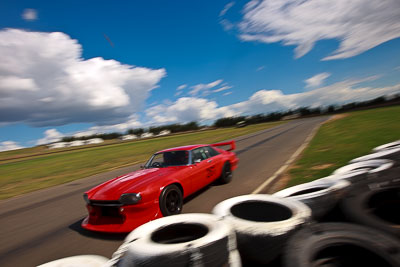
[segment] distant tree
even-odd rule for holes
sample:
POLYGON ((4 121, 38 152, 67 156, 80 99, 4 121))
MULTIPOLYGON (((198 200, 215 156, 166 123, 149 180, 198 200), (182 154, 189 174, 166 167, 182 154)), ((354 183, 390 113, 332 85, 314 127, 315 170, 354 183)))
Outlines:
POLYGON ((127 132, 127 134, 137 135, 139 136, 145 132, 143 128, 138 128, 134 129, 129 129, 127 132))
POLYGON ((183 125, 182 126, 182 130, 185 131, 198 130, 200 128, 197 122, 193 121, 188 123, 187 123, 183 125))
POLYGON ((63 137, 61 141, 64 142, 70 142, 76 140, 75 138, 71 136, 66 136, 68 137, 63 137))
POLYGON ((300 116, 306 116, 311 114, 311 110, 307 107, 304 107, 300 108, 296 111, 302 115, 300 116))
POLYGON ((242 116, 238 116, 240 117, 227 117, 219 119, 214 122, 214 126, 219 127, 228 127, 235 126, 238 122, 247 120, 246 119, 246 117, 242 116))
POLYGON ((319 107, 314 108, 310 109, 310 114, 316 115, 321 114, 321 108, 319 107))
POLYGON ((370 104, 374 105, 376 104, 380 104, 386 102, 386 99, 382 96, 377 98, 376 98, 370 101, 370 104))
MULTIPOLYGON (((108 133, 98 134, 94 137, 100 138, 105 140, 116 139, 122 136, 122 134, 120 133, 115 132, 111 133, 108 133)), ((90 136, 93 137, 95 136, 90 136)))
POLYGON ((335 106, 331 105, 327 108, 327 113, 331 113, 335 112, 335 106))
POLYGON ((158 135, 163 129, 162 125, 161 127, 151 127, 149 128, 149 132, 153 133, 154 135, 158 135))

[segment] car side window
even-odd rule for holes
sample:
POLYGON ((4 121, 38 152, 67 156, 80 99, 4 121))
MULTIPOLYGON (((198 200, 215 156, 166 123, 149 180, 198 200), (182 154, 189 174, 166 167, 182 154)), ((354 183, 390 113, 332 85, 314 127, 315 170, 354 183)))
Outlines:
POLYGON ((152 157, 151 162, 150 160, 147 164, 147 167, 151 168, 152 167, 162 167, 164 164, 164 158, 162 153, 158 153, 160 154, 156 154, 152 157))
POLYGON ((220 153, 211 147, 205 147, 205 150, 208 155, 208 157, 213 157, 220 154, 220 153))
POLYGON ((205 147, 200 147, 202 148, 199 148, 192 150, 192 159, 193 163, 197 162, 202 161, 208 158, 208 152, 206 152, 205 147))

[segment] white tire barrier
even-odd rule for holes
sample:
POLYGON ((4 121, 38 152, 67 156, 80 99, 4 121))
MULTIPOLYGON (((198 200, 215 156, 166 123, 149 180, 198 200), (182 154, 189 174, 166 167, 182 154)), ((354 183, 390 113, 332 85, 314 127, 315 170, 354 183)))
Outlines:
POLYGON ((399 148, 395 148, 382 150, 374 153, 359 157, 354 159, 349 162, 352 163, 361 162, 363 161, 381 159, 389 159, 395 161, 396 166, 397 165, 400 164, 400 146, 399 148))
POLYGON ((364 170, 356 170, 338 174, 333 173, 331 175, 321 179, 343 180, 349 181, 351 184, 356 183, 360 181, 366 180, 369 174, 369 171, 366 169, 362 169, 364 170))
POLYGON ((317 220, 323 217, 327 213, 334 208, 337 203, 341 197, 345 194, 346 190, 351 184, 349 181, 324 178, 315 181, 287 188, 278 192, 274 194, 275 196, 287 198, 296 200, 300 201, 310 207, 312 211, 312 217, 317 220))
POLYGON ((235 197, 221 202, 215 206, 212 212, 221 217, 235 229, 237 238, 239 252, 242 258, 251 262, 266 264, 279 255, 287 240, 297 229, 310 220, 311 216, 311 210, 304 204, 299 201, 281 198, 269 195, 246 195, 235 197))
POLYGON ((340 175, 350 173, 356 171, 366 170, 369 173, 378 173, 393 167, 394 163, 392 160, 384 159, 377 159, 373 160, 370 160, 355 162, 342 167, 334 171, 333 174, 340 175))
POLYGON ((395 148, 400 148, 400 140, 399 140, 397 141, 396 141, 389 143, 376 147, 371 151, 375 152, 378 152, 384 150, 395 148))
POLYGON ((338 176, 338 178, 341 176, 350 175, 354 172, 361 171, 366 171, 365 177, 353 177, 349 179, 354 183, 362 181, 377 179, 391 179, 395 178, 398 174, 398 168, 396 168, 393 160, 385 159, 376 159, 374 160, 369 160, 352 163, 348 165, 342 167, 333 172, 333 176, 338 176))
POLYGON ((237 267, 241 266, 240 258, 237 258, 235 233, 231 226, 215 215, 193 213, 195 214, 182 214, 161 218, 147 223, 137 228, 127 236, 123 244, 113 255, 113 257, 108 264, 108 266, 128 267, 155 266, 175 267, 184 266, 213 266, 217 267, 225 265, 230 266, 237 267))

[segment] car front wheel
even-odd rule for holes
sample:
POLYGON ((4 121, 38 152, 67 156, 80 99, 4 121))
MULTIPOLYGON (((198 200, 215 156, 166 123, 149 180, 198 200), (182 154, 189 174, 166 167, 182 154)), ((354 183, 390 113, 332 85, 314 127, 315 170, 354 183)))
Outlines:
POLYGON ((170 185, 165 188, 164 189, 161 194, 159 199, 160 209, 163 215, 164 216, 168 216, 173 215, 180 214, 182 210, 183 200, 182 193, 180 189, 175 185, 170 185))

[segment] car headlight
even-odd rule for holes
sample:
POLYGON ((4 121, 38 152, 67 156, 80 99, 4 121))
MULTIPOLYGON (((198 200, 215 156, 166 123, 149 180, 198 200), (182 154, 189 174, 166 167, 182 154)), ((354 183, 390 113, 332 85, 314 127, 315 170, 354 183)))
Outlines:
POLYGON ((127 205, 135 204, 139 202, 142 199, 140 193, 126 193, 121 195, 119 200, 122 204, 127 205))
POLYGON ((90 204, 90 201, 87 194, 85 194, 87 193, 83 194, 83 198, 87 204, 90 204))

